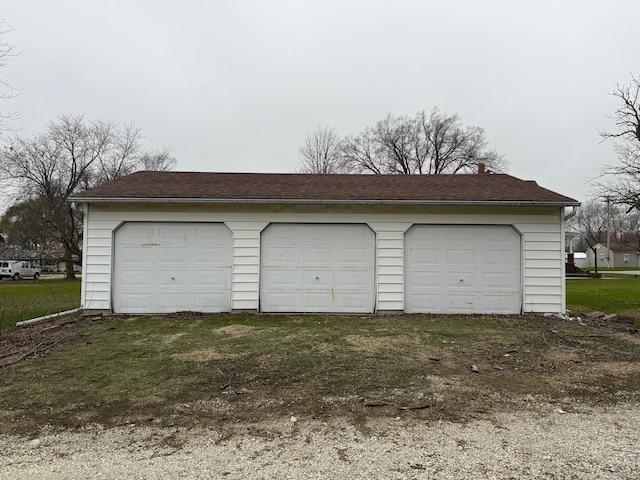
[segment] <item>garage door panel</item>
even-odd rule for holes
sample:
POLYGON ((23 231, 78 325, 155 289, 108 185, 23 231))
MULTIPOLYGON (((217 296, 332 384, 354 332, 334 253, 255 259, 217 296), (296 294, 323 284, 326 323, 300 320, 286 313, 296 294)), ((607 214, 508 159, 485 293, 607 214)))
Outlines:
POLYGON ((491 311, 495 313, 511 313, 511 306, 515 300, 512 295, 496 295, 486 294, 483 298, 483 302, 486 309, 491 311))
POLYGON ((483 262, 485 266, 494 265, 503 265, 510 264, 509 259, 512 258, 519 253, 513 249, 486 249, 483 253, 483 262))
POLYGON ((519 250, 512 250, 510 251, 504 251, 496 255, 496 258, 492 258, 484 263, 483 268, 490 269, 495 266, 497 270, 503 270, 508 269, 513 267, 512 259, 520 259, 521 255, 519 250))
MULTIPOLYGON (((431 229, 427 230, 422 230, 420 233, 421 238, 426 242, 426 245, 441 244, 445 239, 442 237, 446 234, 444 231, 436 229, 431 229)), ((414 248, 423 248, 425 247, 419 246, 414 246, 414 248)))
POLYGON ((355 288, 360 289, 362 285, 365 285, 369 279, 371 272, 367 270, 361 270, 358 269, 354 270, 343 270, 336 272, 335 284, 338 288, 351 289, 355 288))
POLYGON ((330 306, 332 303, 332 297, 330 288, 325 290, 312 292, 303 293, 301 309, 304 313, 319 312, 330 312, 330 306))
POLYGON ((163 264, 170 265, 189 262, 192 254, 191 249, 186 247, 185 245, 181 246, 169 247, 164 244, 158 247, 158 262, 161 266, 163 264))
POLYGON ((446 249, 445 260, 448 265, 454 265, 458 264, 463 265, 475 265, 477 261, 475 256, 476 252, 475 250, 465 249, 446 249))
POLYGON ((483 273, 483 282, 486 289, 509 290, 513 288, 513 275, 509 273, 502 273, 499 272, 495 273, 483 273))
POLYGON ((367 263, 369 259, 368 256, 369 252, 365 249, 357 247, 348 248, 346 247, 338 247, 336 250, 336 257, 340 265, 347 266, 351 265, 360 266, 367 263))
POLYGON ((208 265, 206 266, 224 265, 228 263, 228 258, 227 252, 220 249, 209 249, 205 247, 197 247, 193 249, 193 260, 196 265, 208 265))
POLYGON ((175 223, 158 223, 156 227, 159 233, 160 238, 165 242, 183 243, 190 237, 194 237, 194 232, 197 227, 192 228, 189 230, 184 229, 185 224, 175 223))
POLYGON ((131 272, 123 278, 122 278, 121 282, 124 287, 128 289, 134 289, 141 290, 149 288, 149 279, 154 277, 154 273, 150 270, 146 269, 141 269, 139 270, 131 272))
POLYGON ((147 246, 148 247, 152 246, 155 243, 151 240, 157 238, 157 230, 154 228, 141 229, 133 230, 132 228, 128 228, 127 231, 126 238, 120 238, 121 244, 125 246, 138 247, 142 246, 143 247, 147 246))
POLYGON ((180 272, 168 271, 166 272, 159 272, 156 285, 164 291, 170 290, 172 289, 187 288, 189 283, 190 283, 188 278, 190 274, 189 272, 180 272))
POLYGON ((123 263, 141 265, 148 266, 154 257, 153 253, 154 253, 150 247, 146 248, 132 247, 127 246, 119 249, 119 256, 123 263))
MULTIPOLYGON (((194 273, 196 288, 201 289, 205 288, 208 289, 212 288, 215 289, 223 289, 228 288, 228 277, 225 271, 217 271, 206 270, 199 270, 194 273)), ((211 294, 215 296, 215 291, 211 294)))
POLYGON ((283 312, 302 312, 301 308, 302 302, 299 296, 290 291, 281 291, 273 290, 269 297, 269 305, 272 311, 283 312))
POLYGON ((260 289, 261 310, 267 312, 352 312, 371 313, 374 308, 374 275, 375 237, 372 231, 364 225, 335 225, 271 224, 262 234, 262 251, 260 289), (282 241, 286 242, 287 255, 272 255, 275 250, 282 247, 282 241), (285 296, 281 291, 283 285, 289 289, 285 296))
POLYGON ((279 269, 269 268, 262 271, 262 281, 272 285, 273 289, 282 288, 293 288, 297 283, 297 270, 294 268, 285 268, 279 269))
POLYGON ((190 309, 190 303, 188 300, 189 295, 185 292, 186 293, 165 293, 158 296, 158 304, 161 308, 163 312, 174 311, 182 311, 190 309))
POLYGON ((408 251, 415 265, 434 265, 440 264, 440 252, 434 249, 430 248, 410 248, 408 251))
POLYGON ((407 297, 407 303, 413 305, 416 310, 415 311, 433 312, 442 310, 439 306, 440 294, 436 293, 430 293, 422 292, 420 295, 410 294, 407 297))
POLYGON ((123 312, 132 313, 146 313, 146 309, 148 305, 150 295, 143 292, 133 294, 123 294, 121 297, 121 307, 123 312))
POLYGON ((306 244, 310 242, 323 243, 325 244, 334 242, 338 238, 342 238, 340 232, 336 232, 332 227, 327 225, 327 228, 318 228, 318 225, 300 225, 290 224, 289 226, 301 232, 301 236, 290 237, 292 245, 300 245, 296 237, 303 239, 303 244, 306 244))
POLYGON ((345 308, 350 312, 357 312, 361 305, 369 299, 369 296, 365 293, 357 291, 344 291, 340 293, 335 293, 336 298, 337 302, 345 308))
POLYGON ((302 250, 302 260, 305 265, 313 264, 324 265, 331 265, 333 260, 333 249, 326 247, 321 247, 318 246, 314 247, 304 247, 302 250))
POLYGON ((321 287, 330 288, 333 283, 333 271, 328 268, 320 269, 322 268, 312 268, 310 269, 306 269, 302 271, 302 284, 304 288, 311 288, 321 287))
POLYGON ((440 283, 441 277, 435 272, 413 272, 411 284, 420 285, 421 289, 432 287, 434 288, 438 288, 440 283))
POLYGON ((448 272, 445 276, 444 288, 454 290, 474 290, 478 288, 478 280, 476 275, 471 273, 465 272, 448 272))
POLYGON ((202 227, 196 226, 193 231, 193 235, 197 243, 204 245, 218 244, 218 245, 226 241, 228 237, 228 232, 221 228, 217 229, 211 229, 206 226, 202 227))
POLYGON ((184 233, 180 234, 173 229, 161 228, 159 231, 159 237, 161 240, 161 246, 165 246, 169 247, 174 246, 179 246, 183 245, 187 242, 193 243, 193 235, 188 235, 184 233))
POLYGON ((202 311, 208 307, 212 302, 213 298, 214 303, 223 304, 226 300, 226 294, 222 293, 217 293, 212 294, 208 292, 201 293, 195 292, 193 295, 193 304, 197 311, 202 311))
POLYGON ((207 312, 230 311, 231 284, 232 242, 231 232, 223 224, 211 223, 158 223, 130 222, 122 225, 115 235, 113 299, 113 310, 118 313, 166 313, 183 310, 197 310, 207 312))
POLYGON ((317 247, 315 248, 304 248, 302 251, 302 262, 306 265, 330 265, 333 261, 333 250, 330 248, 317 247))
POLYGON ((297 252, 294 248, 290 247, 276 246, 271 246, 263 250, 263 255, 266 260, 270 262, 297 264, 297 252))
POLYGON ((521 309, 521 237, 509 226, 454 225, 419 225, 411 228, 405 236, 405 311, 410 312, 455 313, 519 313, 521 309))
POLYGON ((476 312, 476 299, 475 295, 454 294, 450 294, 445 296, 445 301, 446 303, 445 308, 451 313, 472 313, 476 312))

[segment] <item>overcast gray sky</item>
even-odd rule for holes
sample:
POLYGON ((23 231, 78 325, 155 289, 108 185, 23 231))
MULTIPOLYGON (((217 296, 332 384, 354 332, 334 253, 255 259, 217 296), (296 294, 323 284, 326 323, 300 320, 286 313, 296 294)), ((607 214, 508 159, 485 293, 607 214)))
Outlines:
POLYGON ((582 201, 590 195, 589 179, 597 176, 603 164, 617 162, 611 143, 599 144, 598 130, 609 129, 616 102, 608 93, 618 84, 629 83, 631 73, 640 74, 638 59, 640 0, 518 0, 398 0, 158 1, 18 0, 4 2, 0 16, 12 31, 4 37, 21 53, 0 75, 23 93, 2 107, 20 113, 15 125, 26 136, 43 130, 49 121, 64 113, 84 114, 86 118, 133 122, 143 129, 146 147, 172 146, 181 171, 292 172, 298 164, 298 148, 317 125, 334 126, 341 135, 355 134, 389 114, 409 115, 438 106, 444 113, 458 113, 465 124, 482 126, 491 145, 503 153, 511 165, 509 173, 582 201))

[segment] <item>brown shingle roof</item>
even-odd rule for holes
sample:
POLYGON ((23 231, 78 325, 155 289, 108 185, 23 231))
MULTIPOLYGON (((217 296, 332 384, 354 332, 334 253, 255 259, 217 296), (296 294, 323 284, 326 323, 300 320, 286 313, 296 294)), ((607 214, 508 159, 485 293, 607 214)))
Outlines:
POLYGON ((402 203, 495 203, 567 205, 578 205, 577 201, 541 187, 534 181, 526 181, 504 174, 418 175, 327 175, 301 174, 241 173, 174 172, 142 171, 77 194, 72 200, 83 202, 96 202, 158 200, 229 202, 363 202, 402 203))

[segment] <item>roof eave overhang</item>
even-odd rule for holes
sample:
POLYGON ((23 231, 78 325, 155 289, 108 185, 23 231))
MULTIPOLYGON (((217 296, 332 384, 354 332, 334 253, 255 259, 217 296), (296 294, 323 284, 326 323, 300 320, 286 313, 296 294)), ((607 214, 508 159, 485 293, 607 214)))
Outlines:
POLYGON ((110 197, 83 197, 79 196, 70 198, 71 201, 79 204, 84 203, 148 203, 219 204, 232 205, 236 204, 245 205, 266 205, 301 204, 310 205, 314 204, 321 205, 408 205, 441 206, 445 205, 454 206, 510 206, 559 207, 572 206, 576 207, 580 206, 580 202, 574 201, 539 201, 517 200, 402 200, 368 199, 349 200, 337 199, 223 199, 201 198, 143 198, 121 197, 114 198, 110 197))

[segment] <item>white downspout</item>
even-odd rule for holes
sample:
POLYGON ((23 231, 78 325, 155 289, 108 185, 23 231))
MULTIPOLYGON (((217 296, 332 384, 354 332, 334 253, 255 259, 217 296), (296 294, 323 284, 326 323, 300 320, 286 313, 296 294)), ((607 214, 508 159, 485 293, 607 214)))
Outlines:
POLYGON ((564 260, 565 236, 565 232, 566 224, 567 220, 574 216, 577 212, 577 207, 572 205, 572 211, 567 214, 565 213, 562 223, 561 230, 562 260, 563 259, 561 270, 562 286, 562 292, 561 296, 562 308, 560 313, 565 314, 566 312, 566 268, 564 260))
POLYGON ((569 219, 573 217, 577 212, 577 207, 575 206, 571 206, 572 210, 570 213, 566 214, 565 214, 564 218, 565 222, 569 219))

